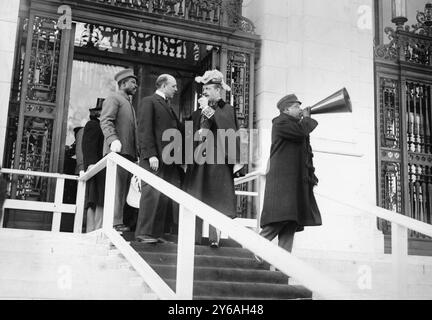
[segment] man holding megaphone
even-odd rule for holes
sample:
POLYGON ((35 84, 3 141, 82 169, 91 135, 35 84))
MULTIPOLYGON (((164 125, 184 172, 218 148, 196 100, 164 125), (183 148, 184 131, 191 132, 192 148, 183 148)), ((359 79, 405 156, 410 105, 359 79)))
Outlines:
POLYGON ((311 107, 300 109, 301 104, 296 95, 290 94, 281 99, 277 105, 281 115, 273 120, 272 135, 272 140, 269 171, 267 175, 263 209, 261 217, 261 230, 260 235, 271 241, 278 235, 279 246, 290 252, 292 251, 295 232, 303 231, 305 226, 318 226, 322 224, 321 216, 313 192, 313 188, 318 182, 312 160, 313 155, 310 143, 310 133, 317 127, 318 122, 310 117, 311 107))

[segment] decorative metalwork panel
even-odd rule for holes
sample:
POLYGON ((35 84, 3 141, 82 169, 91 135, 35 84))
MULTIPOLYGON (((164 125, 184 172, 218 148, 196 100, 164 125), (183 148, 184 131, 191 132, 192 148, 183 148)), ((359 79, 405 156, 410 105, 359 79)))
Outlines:
POLYGON ((383 44, 375 47, 375 57, 386 60, 395 61, 400 60, 415 64, 427 65, 431 65, 432 45, 431 39, 408 31, 395 31, 392 27, 388 27, 384 29, 390 41, 388 44, 383 44))
MULTIPOLYGON (((381 207, 394 212, 401 213, 402 211, 402 199, 401 176, 401 166, 399 163, 391 162, 382 162, 381 167, 381 187, 380 185, 382 204, 381 202, 381 207)), ((378 226, 380 230, 387 234, 391 234, 391 228, 390 224, 386 221, 378 219, 378 226)))
MULTIPOLYGON (((231 92, 227 92, 227 100, 235 107, 240 128, 245 129, 249 128, 249 112, 250 108, 249 104, 250 86, 250 55, 246 53, 233 51, 228 51, 227 76, 226 74, 227 83, 231 88, 231 92)), ((241 213, 242 217, 247 217, 248 197, 244 196, 239 196, 237 199, 237 209, 238 213, 241 213)), ((248 184, 244 184, 236 187, 236 190, 241 191, 249 191, 248 184)), ((242 135, 242 144, 248 144, 249 138, 246 133, 246 136, 242 135)), ((245 147, 243 145, 242 150, 249 150, 249 146, 245 147)))
POLYGON ((426 85, 417 83, 407 82, 406 87, 407 121, 407 139, 408 145, 407 149, 412 152, 421 153, 426 153, 431 154, 432 150, 431 137, 432 133, 431 128, 431 115, 432 111, 430 108, 430 87, 426 85))
POLYGON ((398 84, 395 80, 384 78, 380 78, 380 120, 381 142, 381 147, 396 149, 400 149, 400 109, 398 89, 398 84))
MULTIPOLYGON (((409 163, 408 165, 409 185, 409 191, 410 217, 426 223, 432 223, 431 217, 432 209, 432 160, 429 156, 429 165, 427 166, 409 163)), ((415 237, 425 237, 422 235, 410 230, 410 236, 415 237)), ((410 156, 411 161, 416 157, 410 156)))
MULTIPOLYGON (((49 172, 52 141, 53 120, 31 117, 25 117, 23 132, 23 138, 21 144, 21 152, 18 169, 23 170, 29 170, 43 172, 49 172)), ((26 177, 20 176, 18 179, 16 197, 19 199, 29 199, 42 201, 46 200, 48 179, 36 177, 26 177)))
POLYGON ((227 82, 231 87, 232 91, 227 93, 227 98, 236 109, 240 128, 249 128, 249 107, 250 85, 250 55, 246 53, 230 51, 228 51, 227 77, 227 82))
POLYGON ((219 25, 236 28, 242 31, 253 33, 255 29, 254 25, 249 19, 242 17, 242 0, 78 0, 78 2, 85 3, 95 3, 106 6, 108 8, 122 8, 136 11, 142 13, 158 14, 172 17, 188 21, 195 21, 215 25, 219 25))
POLYGON ((58 67, 60 52, 61 33, 56 28, 57 21, 45 18, 35 17, 33 28, 32 43, 30 55, 30 66, 29 68, 27 100, 50 102, 55 102, 56 98, 58 67))
MULTIPOLYGON (((59 68, 61 37, 61 31, 57 29, 57 21, 49 18, 35 16, 33 20, 25 19, 19 36, 20 42, 20 55, 17 60, 12 90, 6 148, 5 157, 5 164, 16 169, 49 172, 51 168, 51 161, 53 129, 56 115, 57 101, 57 83, 59 68), (29 46, 25 46, 29 36, 31 40, 29 46), (25 61, 27 61, 29 68, 24 70, 25 61), (29 73, 27 79, 22 80, 27 71, 29 73), (33 25, 29 25, 29 21, 33 21, 33 25), (27 93, 23 97, 23 92, 27 93)), ((48 179, 33 177, 14 176, 9 182, 8 188, 11 198, 47 201, 48 193, 48 179)))
POLYGON ((104 51, 123 53, 144 53, 163 56, 178 59, 195 61, 199 61, 200 58, 198 49, 198 56, 195 47, 199 45, 176 39, 162 36, 127 30, 107 26, 95 25, 91 24, 77 23, 77 29, 75 42, 75 46, 89 48, 95 48, 104 51))

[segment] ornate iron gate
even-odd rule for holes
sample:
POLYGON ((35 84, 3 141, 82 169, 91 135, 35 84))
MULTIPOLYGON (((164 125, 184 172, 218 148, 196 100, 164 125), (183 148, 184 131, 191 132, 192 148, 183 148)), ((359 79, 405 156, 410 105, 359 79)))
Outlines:
MULTIPOLYGON (((418 18, 418 24, 412 27, 399 25, 396 31, 388 26, 385 31, 388 37, 388 43, 375 46, 377 126, 378 192, 379 206, 427 223, 432 223, 432 110, 431 106, 432 70, 431 60, 432 48, 432 27, 425 24, 420 12, 418 18)), ((379 227, 386 233, 390 232, 389 224, 379 220, 379 227)), ((421 235, 411 232, 410 237, 421 237, 421 235)))

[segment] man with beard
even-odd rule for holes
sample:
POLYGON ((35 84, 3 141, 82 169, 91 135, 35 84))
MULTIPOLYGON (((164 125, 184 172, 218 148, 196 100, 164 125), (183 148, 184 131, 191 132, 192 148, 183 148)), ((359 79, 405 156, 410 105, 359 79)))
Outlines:
MULTIPOLYGON (((104 156, 111 152, 115 152, 129 160, 134 162, 138 159, 137 138, 136 118, 135 111, 132 105, 132 97, 137 92, 138 84, 138 80, 131 69, 125 69, 115 75, 115 81, 118 83, 119 91, 108 97, 104 101, 100 119, 100 125, 105 138, 104 143, 104 156)), ((123 218, 123 212, 130 183, 131 174, 120 166, 117 166, 117 180, 115 196, 114 227, 118 232, 125 232, 130 231, 130 228, 124 225, 123 218)))

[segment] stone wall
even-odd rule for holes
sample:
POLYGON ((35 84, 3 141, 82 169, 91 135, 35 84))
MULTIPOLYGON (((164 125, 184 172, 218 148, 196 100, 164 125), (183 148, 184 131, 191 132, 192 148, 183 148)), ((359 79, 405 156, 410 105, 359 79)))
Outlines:
POLYGON ((18 23, 19 0, 9 0, 7 1, 3 1, 1 5, 0 16, 0 29, 5 37, 3 39, 0 43, 0 124, 0 156, 0 166, 2 166, 3 160, 4 148, 8 115, 9 101, 12 80, 13 74, 12 76, 14 61, 15 46, 18 23))
MULTIPOLYGON (((314 160, 320 182, 317 191, 348 202, 354 197, 355 202, 376 205, 375 163, 374 86, 373 53, 373 0, 275 0, 269 1, 251 0, 244 2, 243 14, 254 22, 257 28, 256 32, 262 37, 261 55, 256 67, 257 84, 256 91, 257 124, 260 134, 258 165, 265 166, 269 155, 271 134, 271 120, 279 114, 276 105, 277 101, 286 94, 295 92, 306 107, 312 105, 340 89, 346 87, 351 97, 353 108, 353 114, 331 115, 318 115, 314 117, 321 123, 311 137, 315 156, 314 160)), ((363 214, 334 203, 318 199, 322 211, 324 226, 310 229, 297 236, 296 246, 312 247, 325 249, 367 251, 383 250, 381 243, 382 237, 376 229, 376 222, 374 218, 364 218, 363 214)))

